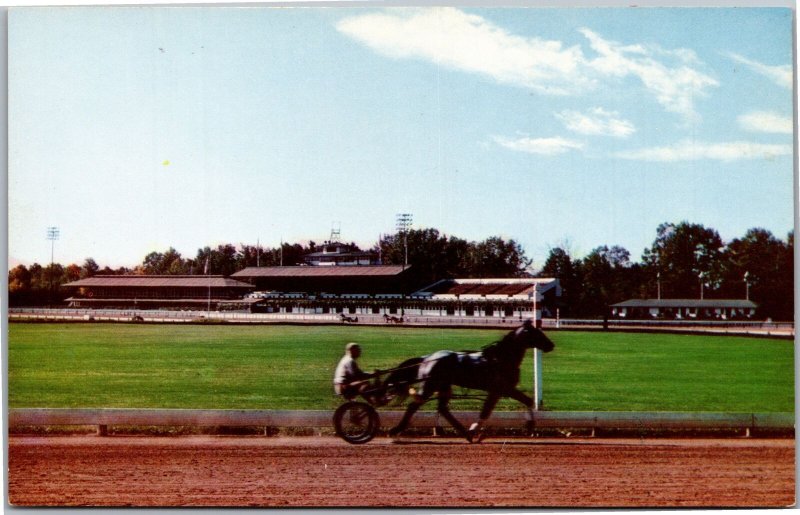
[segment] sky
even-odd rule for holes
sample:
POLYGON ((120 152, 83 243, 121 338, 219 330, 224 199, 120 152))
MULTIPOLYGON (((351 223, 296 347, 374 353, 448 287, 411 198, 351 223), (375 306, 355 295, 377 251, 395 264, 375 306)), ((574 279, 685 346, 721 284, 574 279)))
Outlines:
POLYGON ((397 213, 412 213, 414 229, 428 228, 476 242, 495 235, 518 241, 538 269, 553 247, 565 247, 577 259, 602 245, 626 247, 635 262, 653 242, 659 223, 688 221, 716 229, 725 242, 743 236, 749 228, 762 227, 784 240, 794 226, 792 10, 783 8, 460 8, 63 7, 11 9, 8 28, 9 152, 9 265, 56 262, 81 264, 90 256, 101 266, 136 266, 149 253, 174 247, 186 258, 194 258, 199 248, 227 243, 276 247, 282 242, 325 241, 336 226, 343 240, 371 248, 382 234, 395 233, 397 213), (47 241, 47 227, 59 227, 59 240, 47 241))

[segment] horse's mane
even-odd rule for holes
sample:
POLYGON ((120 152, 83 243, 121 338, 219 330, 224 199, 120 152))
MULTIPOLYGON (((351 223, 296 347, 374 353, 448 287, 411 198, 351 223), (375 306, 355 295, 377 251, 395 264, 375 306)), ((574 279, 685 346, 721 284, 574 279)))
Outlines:
POLYGON ((494 360, 503 355, 509 344, 513 343, 516 330, 511 330, 501 339, 493 342, 482 347, 481 351, 484 357, 489 360, 494 360))

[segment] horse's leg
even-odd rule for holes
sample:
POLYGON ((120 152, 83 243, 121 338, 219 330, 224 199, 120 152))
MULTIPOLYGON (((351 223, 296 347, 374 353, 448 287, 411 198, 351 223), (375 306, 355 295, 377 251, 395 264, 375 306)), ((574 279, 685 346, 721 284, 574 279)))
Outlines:
POLYGON ((400 422, 393 428, 389 432, 389 436, 397 436, 407 428, 413 416, 419 409, 431 396, 436 390, 432 386, 427 383, 424 383, 422 389, 423 393, 419 395, 414 395, 400 422))
POLYGON ((532 434, 534 427, 533 407, 534 403, 533 399, 529 396, 517 389, 513 389, 507 396, 518 401, 526 406, 527 410, 526 415, 526 430, 528 434, 532 434))
POLYGON ((496 404, 501 396, 499 392, 494 391, 490 391, 485 401, 479 416, 479 420, 470 426, 468 439, 471 441, 475 438, 479 443, 483 438, 484 424, 491 414, 496 404))
POLYGON ((437 410, 457 431, 462 436, 471 441, 469 434, 465 427, 453 416, 449 409, 449 404, 452 394, 452 389, 448 386, 447 388, 442 388, 439 394, 437 410))
POLYGON ((425 400, 415 400, 410 403, 403 416, 400 422, 394 427, 389 430, 389 436, 393 437, 398 435, 405 430, 408 426, 412 417, 425 402, 425 400))

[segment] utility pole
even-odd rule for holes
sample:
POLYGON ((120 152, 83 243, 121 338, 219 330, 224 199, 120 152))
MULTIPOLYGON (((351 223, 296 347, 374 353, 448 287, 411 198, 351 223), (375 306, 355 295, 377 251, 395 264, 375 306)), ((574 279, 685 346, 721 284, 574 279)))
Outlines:
POLYGON ((749 271, 746 271, 743 278, 746 286, 746 300, 749 300, 749 271))
POLYGON ((704 275, 701 271, 699 274, 700 284, 700 300, 704 300, 704 275))
POLYGON ((657 272, 657 299, 660 300, 661 298, 661 282, 660 280, 661 276, 660 272, 661 271, 657 272))

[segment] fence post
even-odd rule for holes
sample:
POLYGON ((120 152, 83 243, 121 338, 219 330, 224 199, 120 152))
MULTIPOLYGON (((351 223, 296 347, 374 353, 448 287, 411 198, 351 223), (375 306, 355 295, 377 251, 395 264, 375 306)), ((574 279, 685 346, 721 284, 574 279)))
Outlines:
MULTIPOLYGON (((533 350, 533 410, 537 411, 541 409, 543 403, 542 388, 542 360, 543 354, 541 349, 535 348, 533 350)), ((533 323, 535 328, 541 327, 541 323, 537 306, 538 297, 537 284, 533 284, 533 323)))

